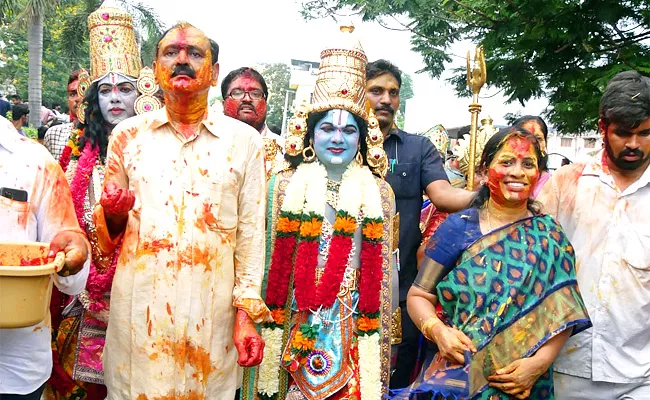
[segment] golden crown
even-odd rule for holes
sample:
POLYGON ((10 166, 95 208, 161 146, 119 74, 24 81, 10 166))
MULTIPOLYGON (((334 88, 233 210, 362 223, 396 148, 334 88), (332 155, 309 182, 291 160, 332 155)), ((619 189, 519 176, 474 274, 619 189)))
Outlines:
POLYGON ((388 171, 388 160, 383 147, 383 135, 379 127, 378 121, 366 98, 366 72, 367 58, 359 42, 352 34, 355 26, 349 25, 340 26, 340 33, 337 44, 321 52, 321 61, 311 105, 303 104, 298 106, 295 113, 288 123, 289 134, 285 142, 285 152, 291 156, 303 155, 304 160, 313 159, 313 147, 304 148, 304 141, 307 131, 307 120, 309 113, 337 109, 343 109, 361 117, 367 121, 368 125, 366 161, 373 171, 383 177, 388 171), (308 152, 312 152, 312 157, 305 156, 308 152))
POLYGON ((439 124, 429 129, 422 135, 426 137, 431 141, 442 156, 444 161, 446 157, 449 144, 449 137, 447 132, 443 125, 439 124))
POLYGON ((118 8, 102 6, 88 16, 88 24, 90 39, 91 77, 92 82, 100 79, 110 72, 118 73, 138 79, 142 66, 139 49, 137 44, 133 27, 133 20, 129 14, 118 8))
POLYGON ((310 111, 315 112, 333 109, 345 109, 365 119, 368 117, 368 107, 366 101, 366 72, 367 58, 360 43, 352 34, 354 26, 350 25, 340 26, 340 32, 334 45, 321 52, 321 60, 312 100, 310 111))

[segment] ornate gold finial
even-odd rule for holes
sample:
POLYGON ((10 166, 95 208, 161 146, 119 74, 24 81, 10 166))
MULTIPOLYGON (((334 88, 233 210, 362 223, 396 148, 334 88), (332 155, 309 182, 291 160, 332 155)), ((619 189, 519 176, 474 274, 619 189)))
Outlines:
POLYGON ((90 77, 93 82, 101 78, 110 72, 119 73, 130 77, 137 78, 142 68, 139 49, 135 37, 132 18, 128 13, 118 8, 103 5, 98 9, 89 15, 88 19, 91 65, 90 77))
MULTIPOLYGON (((478 122, 478 116, 482 108, 479 102, 479 94, 482 87, 485 83, 487 78, 487 74, 484 50, 482 46, 477 46, 475 52, 474 61, 470 64, 470 51, 467 52, 467 83, 472 92, 472 103, 469 108, 471 115, 471 121, 469 145, 468 165, 475 165, 477 156, 476 145, 478 122)), ((467 174, 467 188, 472 191, 474 187, 474 168, 469 168, 467 174)))
POLYGON ((340 27, 340 31, 344 33, 353 33, 355 28, 352 22, 348 23, 350 24, 342 25, 340 27))

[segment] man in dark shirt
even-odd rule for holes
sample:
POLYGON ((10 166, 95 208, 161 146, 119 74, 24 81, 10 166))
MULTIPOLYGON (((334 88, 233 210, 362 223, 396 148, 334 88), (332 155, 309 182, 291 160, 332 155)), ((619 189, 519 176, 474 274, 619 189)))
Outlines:
POLYGON ((0 97, 0 116, 4 118, 7 118, 7 114, 11 109, 11 104, 7 101, 0 97))
POLYGON ((440 155, 430 140, 425 137, 407 133, 397 128, 394 122, 395 113, 399 107, 400 100, 399 93, 401 86, 401 71, 389 61, 377 60, 367 65, 367 91, 368 99, 375 112, 384 136, 384 148, 389 159, 389 170, 386 178, 395 193, 397 211, 400 216, 399 249, 400 269, 399 273, 400 285, 400 304, 402 315, 402 343, 398 345, 397 362, 390 383, 391 389, 409 386, 418 351, 419 330, 409 317, 406 308, 406 295, 417 274, 417 266, 416 253, 422 239, 419 222, 424 192, 438 209, 449 212, 459 211, 469 206, 474 194, 468 191, 452 187, 447 178, 440 155))

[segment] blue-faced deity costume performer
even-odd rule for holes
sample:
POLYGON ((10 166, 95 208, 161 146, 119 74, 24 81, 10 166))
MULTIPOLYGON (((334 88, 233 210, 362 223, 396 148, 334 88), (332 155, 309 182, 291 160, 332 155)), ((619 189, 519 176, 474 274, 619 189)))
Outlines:
POLYGON ((396 307, 397 273, 394 255, 397 233, 394 226, 395 204, 392 189, 382 178, 387 169, 387 159, 382 147, 383 137, 373 113, 366 101, 366 55, 352 33, 354 27, 342 27, 336 45, 322 52, 319 73, 311 104, 300 107, 289 123, 290 134, 285 143, 287 163, 284 170, 270 178, 268 189, 266 278, 263 293, 275 322, 263 325, 261 332, 266 344, 264 360, 259 367, 247 371, 242 390, 243 399, 380 399, 387 390, 389 377, 392 314, 396 307))

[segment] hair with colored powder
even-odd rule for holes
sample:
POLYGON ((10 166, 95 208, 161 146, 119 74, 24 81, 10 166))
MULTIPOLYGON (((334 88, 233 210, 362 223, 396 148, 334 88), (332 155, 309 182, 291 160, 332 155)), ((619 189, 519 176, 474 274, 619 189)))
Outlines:
POLYGON ((78 69, 70 73, 67 84, 69 85, 74 82, 78 80, 79 78, 80 72, 81 74, 82 69, 78 69))
POLYGON ((610 80, 604 93, 600 101, 599 112, 599 116, 606 126, 613 122, 627 129, 633 129, 640 125, 644 120, 650 118, 650 79, 641 75, 638 71, 631 70, 621 72, 616 75, 610 80))
MULTIPOLYGON (((307 120, 307 133, 304 139, 304 148, 310 147, 310 140, 313 140, 316 123, 326 116, 329 110, 324 110, 324 111, 309 113, 307 120)), ((363 157, 363 164, 368 165, 366 157, 367 150, 366 137, 368 130, 368 123, 362 118, 353 113, 352 114, 359 127, 359 138, 360 150, 363 157)), ((295 168, 304 161, 303 156, 301 155, 295 156, 291 156, 285 153, 285 159, 291 164, 292 168, 295 168)))
MULTIPOLYGON (((545 141, 547 141, 548 131, 548 127, 544 120, 540 116, 527 115, 519 118, 513 122, 513 126, 523 127, 526 123, 531 122, 535 122, 540 128, 542 132, 545 141)), ((540 171, 548 171, 548 149, 546 149, 543 156, 545 168, 544 169, 540 168, 540 171)))
POLYGON ((402 81, 401 76, 401 70, 391 62, 384 59, 380 59, 375 61, 368 63, 366 67, 366 76, 367 80, 372 79, 384 74, 389 73, 394 76, 398 83, 398 86, 401 88, 402 81))
POLYGON ((228 90, 231 83, 236 79, 243 76, 248 77, 255 80, 261 85, 264 95, 268 100, 268 88, 266 83, 263 77, 259 72, 252 68, 248 67, 243 67, 230 72, 222 81, 221 89, 222 99, 225 100, 228 94, 228 90))
MULTIPOLYGON (((536 137, 528 131, 518 126, 514 126, 501 129, 490 138, 486 144, 482 154, 478 169, 482 171, 487 171, 494 158, 509 139, 514 138, 521 138, 526 140, 533 144, 538 162, 538 170, 543 171, 546 167, 546 160, 542 155, 540 145, 536 137)), ((490 197, 490 191, 488 185, 482 185, 470 206, 479 209, 485 207, 490 197)), ((535 215, 540 215, 541 205, 533 199, 529 197, 527 205, 528 209, 535 215)))
MULTIPOLYGON (((191 24, 184 22, 179 22, 168 29, 162 33, 158 40, 157 40, 155 49, 156 59, 158 56, 160 43, 166 36, 170 32, 175 29, 180 28, 186 28, 191 27, 196 29, 200 31, 200 30, 191 24)), ((210 43, 211 57, 211 62, 214 66, 214 64, 218 63, 219 50, 219 46, 217 42, 209 38, 208 39, 210 43)))

